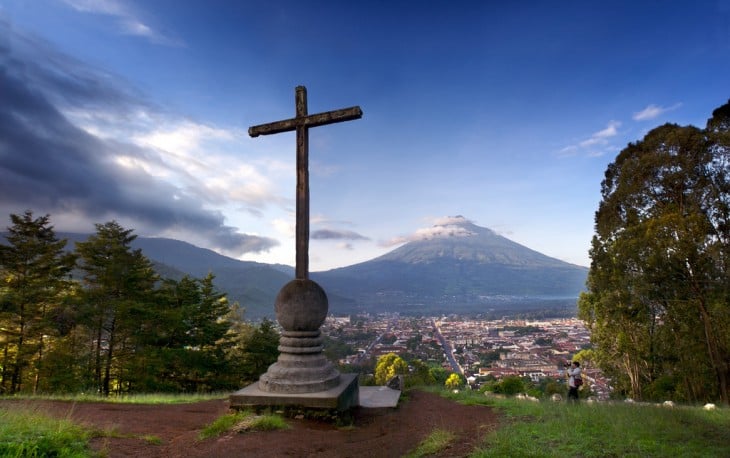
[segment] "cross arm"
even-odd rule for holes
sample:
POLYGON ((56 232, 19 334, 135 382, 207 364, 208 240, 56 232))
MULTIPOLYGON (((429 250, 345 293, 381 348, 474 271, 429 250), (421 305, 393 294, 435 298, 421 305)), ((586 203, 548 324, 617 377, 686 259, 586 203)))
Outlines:
POLYGON ((250 137, 256 137, 260 135, 267 135, 290 131, 292 131, 301 126, 309 128, 329 124, 353 120, 361 118, 363 113, 358 105, 353 107, 336 110, 300 117, 249 127, 249 133, 250 137))

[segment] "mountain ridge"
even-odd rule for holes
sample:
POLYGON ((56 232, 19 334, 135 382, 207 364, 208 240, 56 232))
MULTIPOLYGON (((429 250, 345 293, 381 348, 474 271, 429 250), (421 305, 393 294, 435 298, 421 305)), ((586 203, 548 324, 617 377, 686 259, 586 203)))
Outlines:
MULTIPOLYGON (((399 311, 406 313, 479 313, 484 311, 531 307, 574 307, 577 296, 584 289, 588 269, 550 257, 501 236, 491 229, 478 226, 465 218, 458 216, 421 232, 396 249, 368 261, 325 271, 310 273, 310 277, 322 285, 328 295, 331 313, 339 314, 364 312, 399 311)), ((216 287, 243 306, 247 319, 274 318, 274 299, 282 286, 294 277, 294 268, 290 266, 237 260, 187 242, 168 238, 138 236, 131 244, 153 262, 159 274, 176 280, 185 275, 201 278, 212 271, 216 287)), ((86 240, 91 234, 57 232, 57 237, 75 242, 86 240)))
MULTIPOLYGON (((398 309, 414 312, 421 310, 440 311, 445 310, 472 313, 512 304, 522 309, 541 303, 549 302, 575 308, 575 301, 585 285, 588 269, 550 257, 505 238, 490 229, 477 226, 462 216, 456 216, 419 233, 404 245, 372 260, 323 272, 313 273, 312 278, 321 283, 327 292, 350 297, 359 305, 358 310, 368 309, 380 311, 398 309)), ((336 307, 347 308, 335 301, 330 302, 336 307)))
MULTIPOLYGON (((448 225, 433 225, 434 228, 443 227, 444 229, 440 234, 412 241, 372 260, 377 261, 394 260, 403 261, 417 253, 423 255, 424 251, 437 239, 441 242, 437 247, 443 251, 446 249, 451 250, 451 257, 461 260, 469 260, 484 263, 492 262, 502 264, 536 264, 557 266, 568 264, 581 267, 543 254, 500 235, 491 229, 478 226, 464 218, 463 222, 453 222, 448 225), (514 256, 516 248, 519 250, 519 256, 514 256)), ((444 252, 432 257, 447 257, 444 252)), ((456 216, 457 221, 464 217, 456 216)))

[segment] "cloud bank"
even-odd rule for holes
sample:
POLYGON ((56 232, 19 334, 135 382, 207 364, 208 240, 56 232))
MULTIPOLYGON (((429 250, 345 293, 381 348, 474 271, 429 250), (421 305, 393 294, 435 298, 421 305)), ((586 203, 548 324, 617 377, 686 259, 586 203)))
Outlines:
POLYGON ((477 234, 469 228, 474 222, 462 216, 444 217, 436 218, 431 227, 417 229, 413 234, 397 237, 379 244, 384 247, 389 247, 415 241, 429 240, 437 238, 458 237, 469 237, 477 234))
POLYGON ((317 240, 369 240, 369 238, 357 233, 353 231, 345 230, 322 229, 316 230, 311 233, 310 238, 317 240))
MULTIPOLYGON (((236 228, 226 225, 222 213, 209 204, 232 197, 225 194, 221 197, 208 185, 195 178, 195 163, 185 151, 168 151, 153 142, 134 141, 134 136, 102 136, 104 119, 118 127, 120 134, 143 127, 145 116, 154 116, 154 107, 148 106, 131 90, 110 84, 110 77, 53 50, 44 42, 21 35, 0 19, 0 174, 0 211, 7 215, 29 209, 37 213, 50 213, 53 223, 88 225, 114 219, 147 233, 159 235, 185 233, 207 241, 210 247, 232 255, 264 251, 278 244, 274 239, 240 233, 236 228)), ((276 199, 266 193, 264 182, 258 192, 255 187, 238 189, 243 195, 237 202, 249 200, 252 205, 263 205, 276 199)), ((224 135, 211 128, 200 136, 224 135)))

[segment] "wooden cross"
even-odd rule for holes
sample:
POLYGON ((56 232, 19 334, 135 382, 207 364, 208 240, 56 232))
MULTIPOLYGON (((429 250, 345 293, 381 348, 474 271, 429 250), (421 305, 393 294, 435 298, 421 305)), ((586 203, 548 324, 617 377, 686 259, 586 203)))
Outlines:
POLYGON ((362 111, 359 106, 325 112, 311 115, 307 115, 307 95, 305 86, 297 86, 295 90, 295 98, 296 112, 293 118, 250 127, 248 131, 251 137, 256 137, 260 135, 267 135, 296 130, 297 170, 296 209, 296 266, 295 270, 297 279, 308 279, 309 212, 309 181, 308 158, 308 128, 313 127, 358 119, 362 117, 362 111))

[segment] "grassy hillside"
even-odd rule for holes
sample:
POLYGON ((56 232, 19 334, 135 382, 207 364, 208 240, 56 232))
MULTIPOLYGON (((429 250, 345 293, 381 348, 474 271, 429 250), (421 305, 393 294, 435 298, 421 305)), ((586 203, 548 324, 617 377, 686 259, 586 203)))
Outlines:
MULTIPOLYGON (((470 456, 474 458, 500 457, 730 457, 730 410, 726 407, 708 411, 696 406, 665 407, 660 405, 647 405, 620 403, 603 403, 570 405, 564 402, 533 402, 515 399, 498 399, 473 391, 452 392, 435 389, 442 395, 459 403, 489 406, 498 410, 504 417, 495 431, 485 431, 480 443, 470 456)), ((92 456, 87 442, 93 437, 102 437, 110 432, 86 430, 66 420, 54 420, 37 411, 5 410, 0 403, 0 456, 92 456)), ((422 456, 448 450, 450 437, 440 438, 437 428, 423 445, 424 451, 432 447, 430 452, 419 453, 421 447, 409 456, 422 456)), ((406 392, 401 402, 408 402, 406 392)), ((182 401, 176 397, 173 403, 182 401)))
POLYGON ((457 402, 492 406, 503 412, 506 418, 501 427, 485 436, 483 445, 470 456, 474 458, 501 457, 730 457, 730 409, 725 408, 707 411, 697 406, 683 406, 667 407, 660 405, 624 403, 581 403, 577 405, 549 401, 535 402, 513 399, 497 399, 471 390, 458 393, 443 392, 444 396, 450 397, 457 402))

